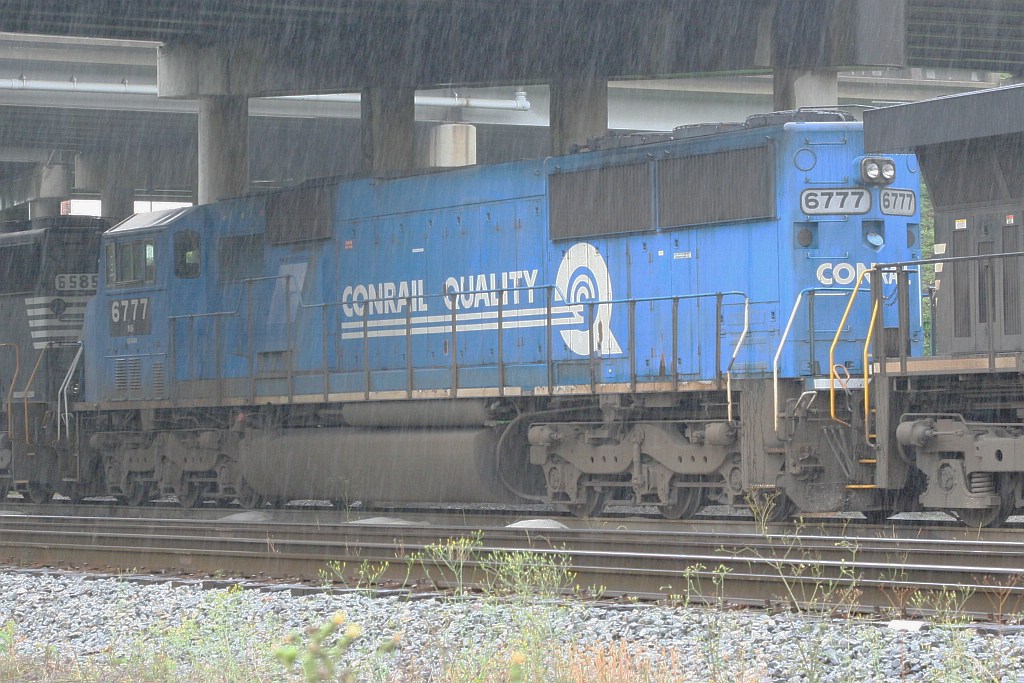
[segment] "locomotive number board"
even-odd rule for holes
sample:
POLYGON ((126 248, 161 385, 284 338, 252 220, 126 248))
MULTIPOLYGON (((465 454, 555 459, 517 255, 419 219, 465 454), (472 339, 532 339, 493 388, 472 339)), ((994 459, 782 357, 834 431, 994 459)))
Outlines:
POLYGON ((914 192, 910 190, 888 189, 881 190, 881 196, 880 200, 882 213, 887 215, 908 216, 912 216, 916 211, 916 196, 914 192))
POLYGON ((840 214, 860 214, 867 213, 871 207, 871 198, 868 190, 859 188, 848 188, 844 189, 822 189, 804 190, 800 196, 801 209, 804 214, 811 215, 840 214))
POLYGON ((54 282, 55 289, 59 291, 81 291, 96 290, 98 287, 98 279, 99 277, 97 273, 64 273, 56 275, 54 282))
POLYGON ((110 336, 146 335, 151 333, 151 324, 149 298, 141 297, 142 298, 116 299, 111 301, 109 322, 110 326, 110 336))

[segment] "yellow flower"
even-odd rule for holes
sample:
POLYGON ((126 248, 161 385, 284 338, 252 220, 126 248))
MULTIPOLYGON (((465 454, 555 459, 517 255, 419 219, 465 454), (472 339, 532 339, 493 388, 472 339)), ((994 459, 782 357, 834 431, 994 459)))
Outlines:
POLYGON ((332 620, 335 625, 339 626, 343 624, 347 619, 347 615, 343 612, 338 612, 334 613, 332 620))

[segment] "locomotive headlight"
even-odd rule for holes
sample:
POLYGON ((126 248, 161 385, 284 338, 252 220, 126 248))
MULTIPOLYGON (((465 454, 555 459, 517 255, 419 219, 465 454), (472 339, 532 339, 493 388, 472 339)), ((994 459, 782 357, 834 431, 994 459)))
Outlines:
POLYGON ((860 173, 862 182, 869 184, 889 184, 895 179, 896 173, 895 163, 892 159, 881 157, 866 157, 861 160, 860 165, 860 173))

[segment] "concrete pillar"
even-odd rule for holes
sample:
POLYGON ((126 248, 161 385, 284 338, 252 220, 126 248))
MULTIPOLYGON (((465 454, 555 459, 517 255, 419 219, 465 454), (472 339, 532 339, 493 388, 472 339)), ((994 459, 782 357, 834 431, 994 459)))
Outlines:
POLYGON ((444 123, 436 126, 430 131, 429 142, 428 163, 431 168, 443 168, 456 167, 476 164, 477 155, 476 150, 476 127, 470 124, 462 123, 444 123))
POLYGON ((70 172, 68 166, 61 164, 49 164, 38 166, 35 173, 32 177, 28 187, 24 188, 29 207, 29 218, 43 218, 61 215, 61 202, 70 196, 70 172))
POLYGON ((137 181, 140 174, 138 169, 139 159, 129 158, 121 152, 95 150, 85 153, 80 153, 75 158, 75 166, 74 181, 76 190, 99 191, 102 216, 118 221, 134 214, 135 187, 142 184, 137 181))
POLYGON ((135 213, 134 205, 135 199, 135 191, 133 187, 126 187, 114 184, 111 179, 107 179, 109 184, 100 187, 101 212, 104 217, 119 221, 131 216, 135 213))
POLYGON ((205 204, 247 193, 249 189, 249 152, 248 97, 243 95, 201 96, 199 116, 198 137, 199 153, 198 157, 199 203, 205 204))
POLYGON ((608 132, 608 81, 588 80, 567 80, 550 83, 550 124, 552 154, 557 155, 569 153, 573 144, 584 144, 589 137, 602 136, 608 132))
POLYGON ((836 71, 825 69, 800 69, 776 67, 773 72, 773 106, 775 111, 786 111, 806 107, 835 107, 838 103, 838 75, 836 71))
POLYGON ((415 167, 415 89, 411 87, 396 87, 372 86, 363 89, 361 95, 361 141, 364 170, 373 174, 391 171, 409 170, 415 167))

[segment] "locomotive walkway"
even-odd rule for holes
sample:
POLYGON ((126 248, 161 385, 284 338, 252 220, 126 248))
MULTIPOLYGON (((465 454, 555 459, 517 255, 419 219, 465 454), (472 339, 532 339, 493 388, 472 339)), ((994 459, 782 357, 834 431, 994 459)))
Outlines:
POLYGON ((472 586, 491 553, 525 550, 567 563, 585 597, 619 600, 665 600, 786 610, 796 607, 834 613, 875 613, 890 616, 922 616, 952 607, 981 619, 999 621, 1024 607, 1024 534, 1016 529, 969 531, 959 528, 902 528, 827 523, 802 526, 781 525, 758 529, 751 521, 700 520, 687 523, 592 519, 574 530, 546 520, 518 527, 416 522, 372 518, 354 522, 338 521, 268 521, 268 514, 246 512, 217 519, 121 518, 23 514, 0 514, 0 561, 10 566, 191 577, 237 577, 265 584, 292 581, 322 584, 329 567, 340 568, 336 577, 351 586, 372 580, 375 587, 415 590, 472 586))

